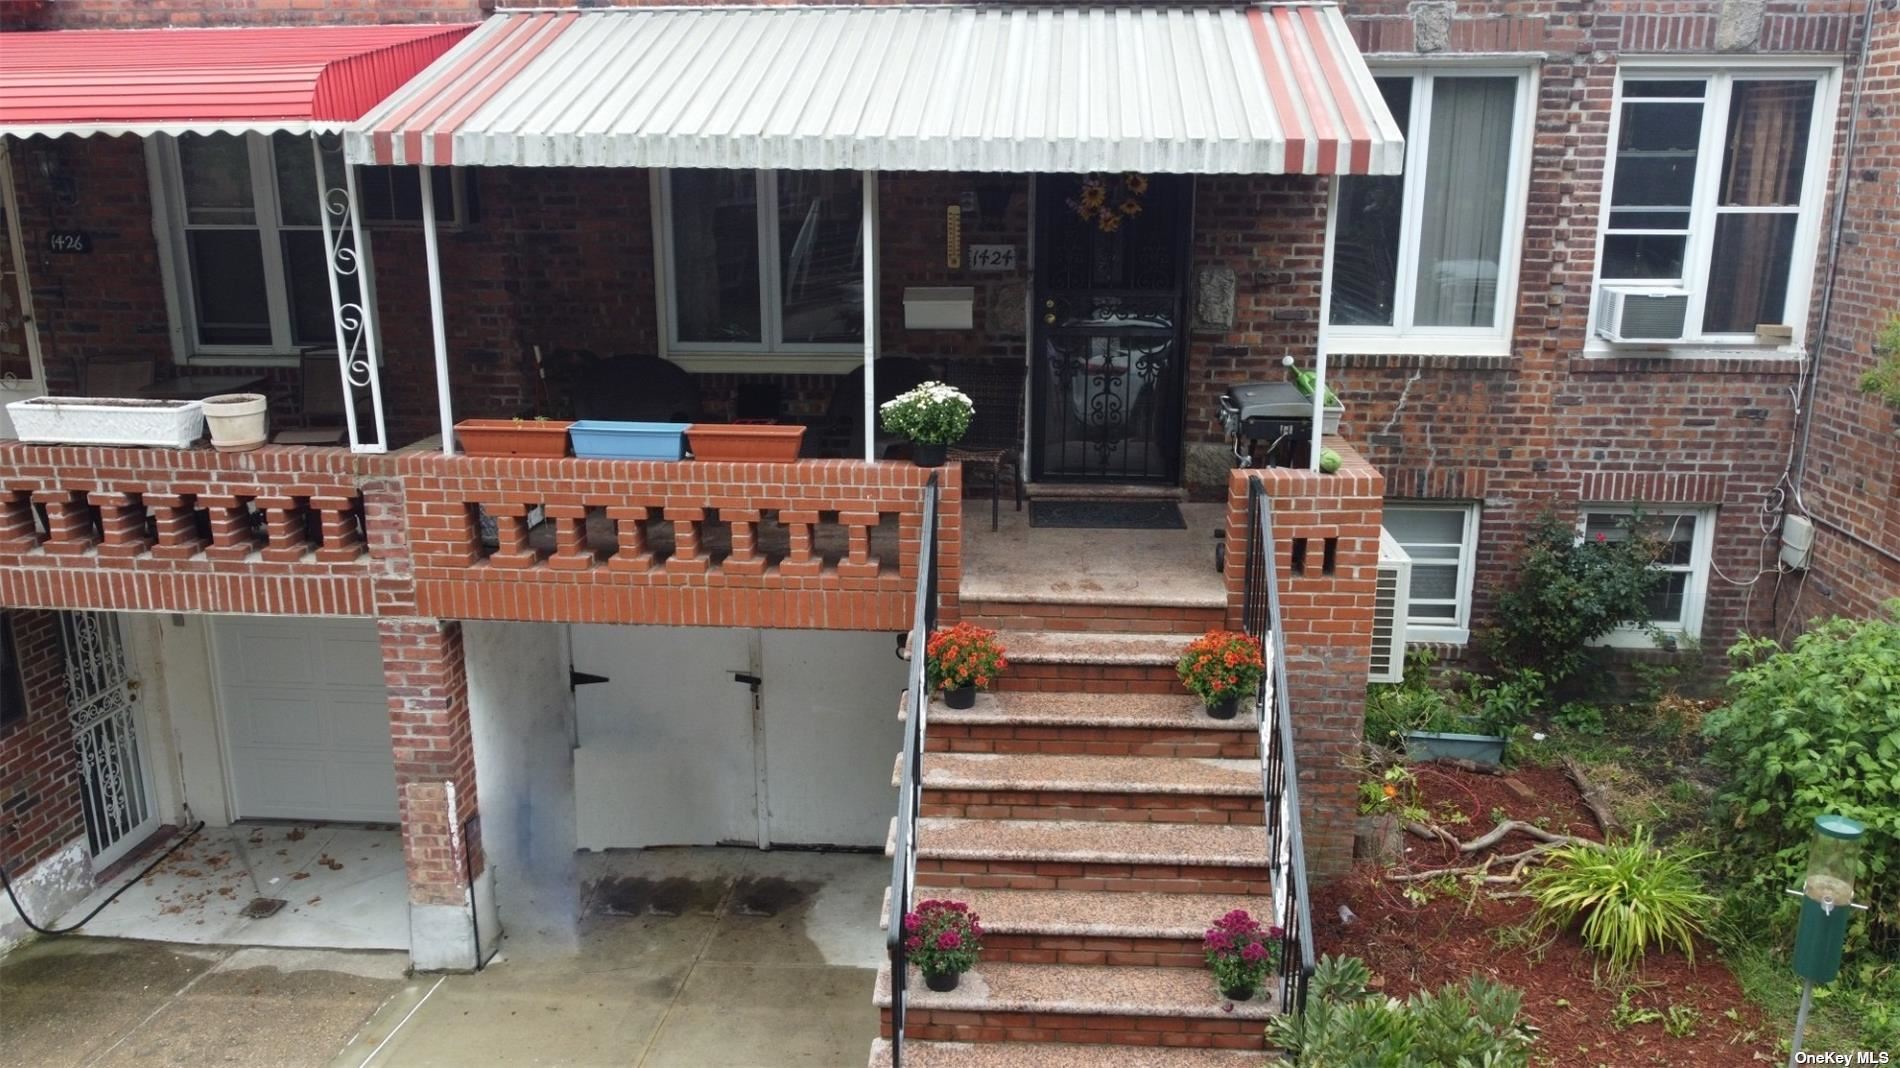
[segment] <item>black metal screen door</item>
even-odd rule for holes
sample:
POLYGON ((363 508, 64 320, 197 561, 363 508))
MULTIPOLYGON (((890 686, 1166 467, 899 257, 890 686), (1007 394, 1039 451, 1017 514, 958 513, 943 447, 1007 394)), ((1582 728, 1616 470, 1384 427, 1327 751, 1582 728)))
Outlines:
POLYGON ((1185 176, 1053 175, 1039 178, 1032 414, 1033 479, 1172 483, 1178 480, 1181 448, 1181 384, 1185 355, 1182 323, 1192 184, 1185 176))

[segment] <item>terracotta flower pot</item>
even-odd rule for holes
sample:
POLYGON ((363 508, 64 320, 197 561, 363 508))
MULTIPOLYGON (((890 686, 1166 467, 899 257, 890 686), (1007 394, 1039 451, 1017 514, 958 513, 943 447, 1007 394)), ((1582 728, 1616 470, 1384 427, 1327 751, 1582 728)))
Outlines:
POLYGON ((469 456, 563 457, 567 454, 569 421, 510 419, 469 419, 456 423, 455 431, 462 448, 469 456))
POLYGON ((695 460, 707 461, 735 461, 788 463, 797 461, 806 427, 800 425, 695 423, 689 426, 686 435, 695 460))

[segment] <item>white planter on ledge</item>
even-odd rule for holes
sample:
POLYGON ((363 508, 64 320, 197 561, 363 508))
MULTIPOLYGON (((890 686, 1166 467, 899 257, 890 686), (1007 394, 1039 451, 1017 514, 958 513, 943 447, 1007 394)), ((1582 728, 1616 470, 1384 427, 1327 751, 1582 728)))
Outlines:
POLYGON ((199 400, 163 400, 128 398, 42 397, 8 403, 7 408, 20 442, 51 444, 189 448, 203 435, 205 418, 199 400))
POLYGON ((247 451, 261 447, 267 440, 267 400, 262 394, 238 393, 208 397, 201 402, 204 416, 210 432, 213 446, 220 451, 247 451))

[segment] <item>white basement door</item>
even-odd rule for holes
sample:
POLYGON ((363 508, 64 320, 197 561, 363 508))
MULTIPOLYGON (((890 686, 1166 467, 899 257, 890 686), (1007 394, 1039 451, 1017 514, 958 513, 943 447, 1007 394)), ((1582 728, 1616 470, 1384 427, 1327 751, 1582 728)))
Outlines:
POLYGON ((398 819, 388 708, 376 627, 370 620, 323 620, 234 617, 213 621, 223 723, 230 763, 234 817, 393 823, 398 819))

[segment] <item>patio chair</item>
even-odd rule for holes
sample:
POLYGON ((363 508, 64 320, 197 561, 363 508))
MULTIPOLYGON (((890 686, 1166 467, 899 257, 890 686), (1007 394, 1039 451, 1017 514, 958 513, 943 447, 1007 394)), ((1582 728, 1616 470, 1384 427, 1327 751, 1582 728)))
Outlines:
POLYGON ((966 480, 973 471, 985 473, 992 497, 992 531, 998 529, 1000 485, 1005 469, 1010 474, 1016 511, 1022 510, 1023 492, 1021 435, 1026 367, 1020 362, 1009 360, 950 360, 945 371, 945 380, 971 397, 975 407, 972 424, 964 439, 948 450, 948 459, 963 462, 966 480))
MULTIPOLYGON (((858 367, 837 379, 823 417, 806 438, 805 456, 861 458, 864 451, 864 429, 862 425, 863 367, 858 367)), ((878 405, 936 377, 927 363, 908 357, 877 357, 874 402, 878 405)), ((898 440, 873 430, 878 455, 882 459, 898 440)))

